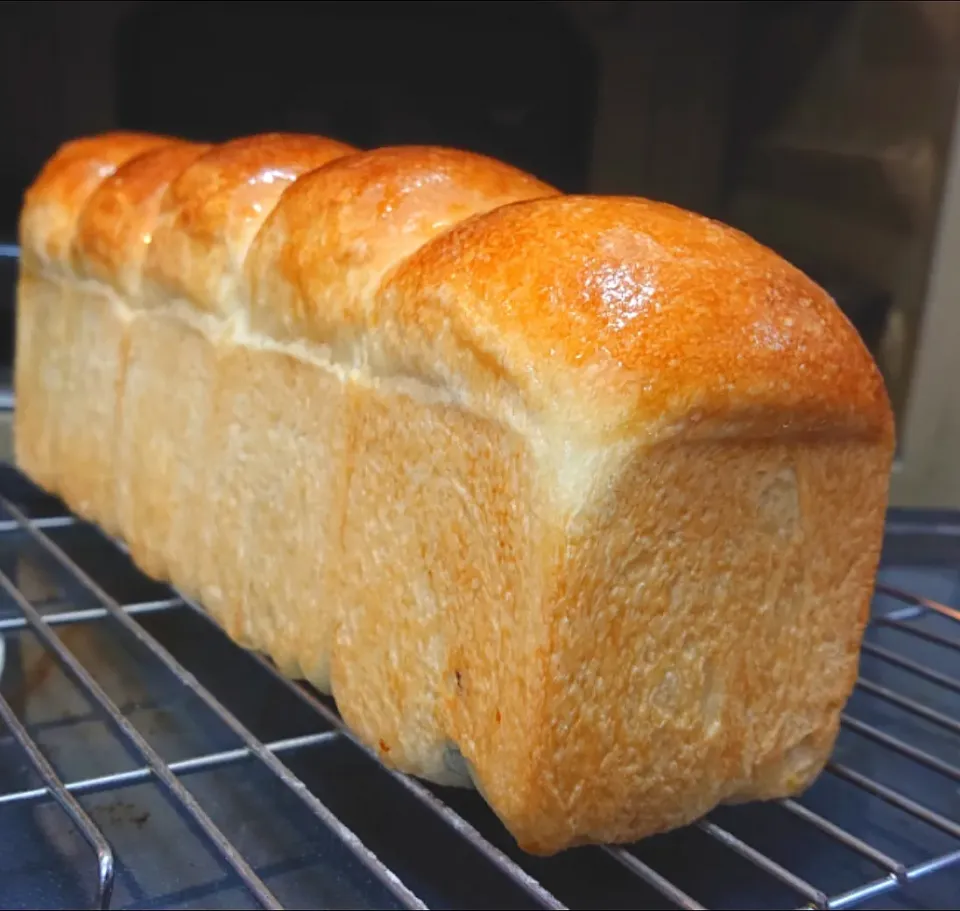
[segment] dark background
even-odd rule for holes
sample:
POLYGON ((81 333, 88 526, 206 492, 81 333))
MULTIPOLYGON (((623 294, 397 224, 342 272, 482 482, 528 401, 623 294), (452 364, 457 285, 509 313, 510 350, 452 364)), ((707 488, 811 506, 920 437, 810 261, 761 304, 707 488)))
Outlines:
MULTIPOLYGON (((463 147, 502 158, 569 191, 587 190, 597 90, 597 55, 570 15, 557 3, 423 2, 245 2, 113 4, 109 60, 114 125, 214 141, 270 130, 291 130, 328 135, 365 148, 404 143, 429 143, 463 147)), ((8 106, 29 110, 28 121, 39 126, 45 137, 16 157, 16 171, 5 173, 1 230, 11 233, 23 186, 57 143, 74 133, 96 128, 97 110, 86 100, 88 127, 78 111, 59 118, 43 94, 50 86, 33 81, 7 83, 8 106)), ((50 26, 41 3, 15 3, 0 12, 7 24, 31 42, 32 70, 59 68, 55 43, 41 41, 50 26)), ((79 18, 73 40, 82 41, 85 22, 79 18)), ((70 79, 86 80, 85 67, 77 67, 70 79)), ((107 23, 100 10, 96 21, 107 23)))

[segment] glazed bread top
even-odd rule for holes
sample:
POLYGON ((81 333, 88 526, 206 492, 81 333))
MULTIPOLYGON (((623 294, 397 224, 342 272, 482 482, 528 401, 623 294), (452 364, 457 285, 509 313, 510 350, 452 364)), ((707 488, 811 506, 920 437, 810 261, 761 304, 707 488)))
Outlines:
POLYGON ((374 307, 384 371, 420 374, 493 412, 519 408, 541 425, 576 425, 578 437, 608 442, 625 438, 655 441, 669 436, 763 438, 800 434, 890 440, 893 422, 882 376, 854 328, 823 289, 770 250, 736 230, 669 205, 634 198, 563 196, 509 205, 460 224, 417 250, 382 284, 374 307))
POLYGON ((167 137, 127 132, 112 132, 98 136, 73 140, 62 145, 46 164, 26 193, 19 224, 19 238, 22 260, 30 266, 57 274, 68 273, 72 268, 72 249, 78 218, 86 202, 102 181, 135 156, 171 142, 167 137))
POLYGON ((243 138, 218 145, 189 165, 165 193, 144 267, 145 307, 181 298, 199 311, 227 318, 239 308, 238 287, 248 246, 286 188, 299 176, 334 159, 357 150, 334 140, 304 135, 275 133, 243 138))
POLYGON ((183 300, 189 310, 221 317, 248 313, 253 331, 283 341, 321 343, 379 375, 403 376, 490 416, 537 431, 549 450, 575 430, 574 463, 592 446, 622 441, 655 442, 672 436, 762 438, 802 435, 892 440, 892 416, 881 376, 857 333, 824 291, 776 254, 732 228, 665 204, 632 198, 563 196, 525 173, 482 156, 439 148, 405 147, 362 153, 332 139, 275 133, 236 140, 201 152, 196 146, 139 134, 111 134, 64 145, 28 192, 20 229, 27 254, 65 268, 79 219, 76 260, 83 270, 132 288, 143 256, 145 306, 183 300))
POLYGON ((256 238, 247 260, 251 329, 283 341, 306 339, 346 351, 367 322, 374 294, 384 274, 433 237, 462 220, 510 202, 558 194, 556 190, 509 165, 481 155, 437 147, 384 148, 340 158, 297 180, 287 191, 256 238))
POLYGON ((209 145, 174 141, 133 158, 104 179, 90 197, 79 216, 74 249, 74 268, 78 276, 100 280, 112 286, 120 293, 129 297, 139 297, 141 290, 142 268, 158 217, 163 196, 170 184, 198 157, 209 149, 209 145))

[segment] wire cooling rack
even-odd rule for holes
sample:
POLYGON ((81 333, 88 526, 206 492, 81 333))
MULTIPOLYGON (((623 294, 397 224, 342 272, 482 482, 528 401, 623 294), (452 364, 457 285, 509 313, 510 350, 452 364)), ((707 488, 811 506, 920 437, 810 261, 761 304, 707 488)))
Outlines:
POLYGON ((960 893, 960 624, 960 537, 960 517, 943 513, 891 513, 874 612, 863 651, 861 680, 847 708, 836 754, 825 772, 801 799, 722 809, 693 827, 626 847, 584 847, 547 860, 523 855, 475 793, 435 788, 385 769, 350 736, 329 700, 280 676, 269 662, 235 647, 202 610, 138 573, 122 550, 3 464, 0 473, 0 714, 7 733, 0 737, 0 907, 257 908, 305 907, 464 908, 953 908, 960 893))

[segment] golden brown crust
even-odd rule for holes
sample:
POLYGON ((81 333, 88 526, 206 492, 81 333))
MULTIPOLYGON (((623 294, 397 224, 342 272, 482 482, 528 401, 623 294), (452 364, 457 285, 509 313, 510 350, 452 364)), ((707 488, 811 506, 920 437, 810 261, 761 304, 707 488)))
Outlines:
POLYGON ((139 293, 142 267, 159 213, 163 195, 172 181, 193 161, 210 149, 209 145, 176 140, 133 158, 102 181, 89 198, 80 216, 77 227, 74 251, 74 266, 79 275, 98 278, 115 286, 121 293, 135 295, 139 293))
POLYGON ((275 133, 242 138, 219 145, 192 163, 171 186, 165 196, 145 266, 145 278, 161 298, 180 298, 203 311, 226 316, 239 304, 233 295, 249 244, 287 186, 303 173, 357 150, 338 141, 306 135, 275 133))
POLYGON ((248 259, 252 326, 280 339, 306 338, 324 343, 363 326, 371 294, 386 271, 442 231, 467 218, 511 202, 555 195, 557 191, 526 173, 486 156, 447 148, 411 146, 379 149, 341 158, 295 181, 261 230, 248 259))
POLYGON ((71 251, 77 218, 90 195, 102 181, 130 159, 147 151, 171 142, 171 138, 133 132, 112 132, 93 137, 77 139, 64 144, 47 163, 26 193, 19 226, 22 255, 26 261, 69 267, 71 251))
MULTIPOLYGON (((604 429, 636 430, 640 421, 670 433, 679 421, 691 435, 783 436, 792 432, 891 438, 892 414, 880 373, 855 330, 825 292, 775 253, 732 228, 665 204, 629 198, 562 197, 509 205, 459 226, 420 249, 384 284, 380 316, 396 328, 398 348, 450 364, 466 350, 480 366, 521 391, 534 412, 552 407, 579 410, 604 429)), ((475 367, 470 381, 482 382, 475 367)))

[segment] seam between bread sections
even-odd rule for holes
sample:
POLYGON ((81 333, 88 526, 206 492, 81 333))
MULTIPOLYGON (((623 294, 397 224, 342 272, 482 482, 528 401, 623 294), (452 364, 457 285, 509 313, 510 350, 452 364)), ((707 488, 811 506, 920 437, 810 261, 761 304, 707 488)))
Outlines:
MULTIPOLYGON (((562 514, 575 513, 589 497, 595 478, 610 471, 611 465, 626 459, 643 442, 642 438, 627 439, 612 445, 607 441, 573 443, 568 428, 563 421, 540 421, 517 402, 518 394, 502 396, 498 400, 485 396, 479 402, 466 392, 466 382, 450 382, 450 376, 405 369, 385 368, 386 357, 369 357, 370 346, 364 338, 349 346, 337 346, 302 340, 280 340, 250 328, 244 311, 233 315, 222 329, 221 343, 258 351, 270 351, 308 363, 336 377, 345 391, 351 386, 403 395, 421 404, 446 406, 464 411, 515 433, 527 442, 538 466, 557 480, 543 488, 563 491, 569 494, 555 505, 562 514)), ((189 320, 198 328, 202 323, 189 320)))

